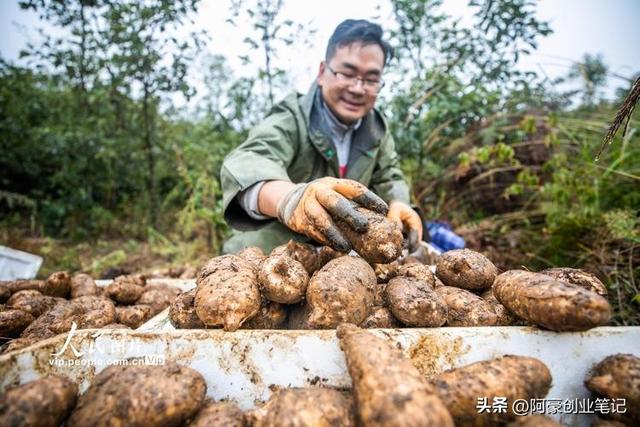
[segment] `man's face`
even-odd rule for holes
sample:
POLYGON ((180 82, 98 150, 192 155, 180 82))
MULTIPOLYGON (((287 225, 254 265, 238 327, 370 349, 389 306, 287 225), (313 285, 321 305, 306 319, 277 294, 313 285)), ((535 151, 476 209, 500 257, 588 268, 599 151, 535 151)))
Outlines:
POLYGON ((364 81, 357 80, 353 85, 346 83, 344 77, 358 77, 363 80, 376 81, 381 79, 384 62, 384 55, 380 45, 372 44, 364 46, 360 43, 354 43, 349 45, 337 48, 335 54, 327 63, 321 61, 317 82, 321 88, 324 101, 338 119, 345 124, 350 124, 365 116, 374 106, 377 96, 377 92, 367 88, 364 81))

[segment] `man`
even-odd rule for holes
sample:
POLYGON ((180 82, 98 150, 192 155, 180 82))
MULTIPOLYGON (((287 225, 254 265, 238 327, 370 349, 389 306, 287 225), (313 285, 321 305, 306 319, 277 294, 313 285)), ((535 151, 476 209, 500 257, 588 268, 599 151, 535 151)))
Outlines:
POLYGON ((367 220, 352 207, 354 203, 382 213, 402 225, 413 248, 422 238, 422 225, 419 216, 409 207, 409 190, 399 166, 393 140, 383 117, 374 107, 377 96, 384 83, 382 77, 384 67, 393 56, 392 48, 382 37, 382 27, 364 20, 346 20, 337 27, 328 43, 325 60, 320 63, 318 75, 310 91, 304 96, 294 93, 275 106, 265 120, 251 131, 246 141, 227 156, 222 166, 221 175, 225 219, 236 230, 222 250, 226 253, 234 253, 245 247, 258 246, 267 252, 290 239, 305 241, 311 240, 347 252, 351 247, 334 223, 339 217, 357 231, 366 230, 367 220))

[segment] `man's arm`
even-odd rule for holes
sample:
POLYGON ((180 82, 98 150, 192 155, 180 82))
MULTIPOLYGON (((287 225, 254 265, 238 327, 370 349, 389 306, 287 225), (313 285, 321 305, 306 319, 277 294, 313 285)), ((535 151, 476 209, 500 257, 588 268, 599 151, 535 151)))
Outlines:
MULTIPOLYGON (((339 218, 357 231, 364 231, 367 226, 367 218, 357 211, 348 200, 354 201, 361 205, 384 214, 388 211, 385 202, 361 184, 351 180, 326 177, 307 183, 296 184, 286 181, 271 181, 259 183, 259 191, 257 203, 259 207, 259 215, 270 217, 275 217, 289 228, 299 233, 306 235, 323 244, 329 245, 338 251, 347 251, 351 248, 349 243, 335 224, 334 219, 339 218)), ((255 213, 250 215, 255 218, 255 213)))
POLYGON ((298 144, 297 126, 292 112, 281 107, 251 132, 247 141, 227 156, 221 170, 225 219, 233 228, 246 230, 258 228, 263 221, 252 218, 242 206, 240 200, 245 192, 257 183, 264 182, 259 192, 257 202, 260 215, 275 217, 290 229, 340 251, 348 251, 350 246, 331 218, 340 218, 357 231, 363 231, 367 226, 367 218, 355 210, 348 200, 385 214, 388 208, 384 201, 371 192, 364 186, 354 181, 325 177, 306 183, 292 183, 287 173, 287 168, 294 159, 298 144))
MULTIPOLYGON (((234 150, 225 158, 221 170, 221 178, 225 219, 230 226, 240 229, 257 229, 262 222, 248 215, 243 206, 250 204, 248 200, 244 203, 240 203, 240 199, 255 185, 262 182, 268 183, 272 181, 291 182, 286 169, 294 159, 297 148, 297 126, 292 112, 283 107, 276 107, 273 113, 251 131, 246 141, 234 150)), ((258 195, 258 208, 261 214, 265 214, 260 207, 260 201, 258 195)), ((261 187, 259 193, 263 193, 261 187)))
POLYGON ((289 181, 262 181, 252 185, 246 190, 239 193, 236 197, 239 204, 247 213, 252 218, 256 220, 267 220, 277 217, 277 207, 279 200, 296 186, 289 181))
POLYGON ((268 181, 263 185, 258 196, 258 206, 261 214, 274 218, 277 218, 278 214, 278 205, 284 196, 290 193, 297 185, 287 181, 268 181))

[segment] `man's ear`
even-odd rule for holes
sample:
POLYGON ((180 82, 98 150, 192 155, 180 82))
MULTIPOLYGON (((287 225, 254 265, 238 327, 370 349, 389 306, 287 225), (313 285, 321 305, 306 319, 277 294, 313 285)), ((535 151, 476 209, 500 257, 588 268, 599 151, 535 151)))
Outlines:
POLYGON ((321 61, 319 65, 319 69, 318 74, 316 80, 318 86, 322 86, 325 76, 325 70, 326 66, 325 61, 321 61))

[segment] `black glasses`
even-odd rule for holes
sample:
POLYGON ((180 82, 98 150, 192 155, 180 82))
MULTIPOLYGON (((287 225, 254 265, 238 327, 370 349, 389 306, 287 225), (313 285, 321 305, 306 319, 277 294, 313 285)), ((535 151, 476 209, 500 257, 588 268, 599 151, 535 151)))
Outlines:
POLYGON ((327 63, 326 65, 327 69, 333 74, 334 74, 338 81, 346 87, 355 86, 357 82, 361 82, 364 90, 368 93, 373 94, 377 94, 382 88, 385 84, 384 80, 380 79, 376 79, 364 78, 348 73, 333 70, 327 63))

